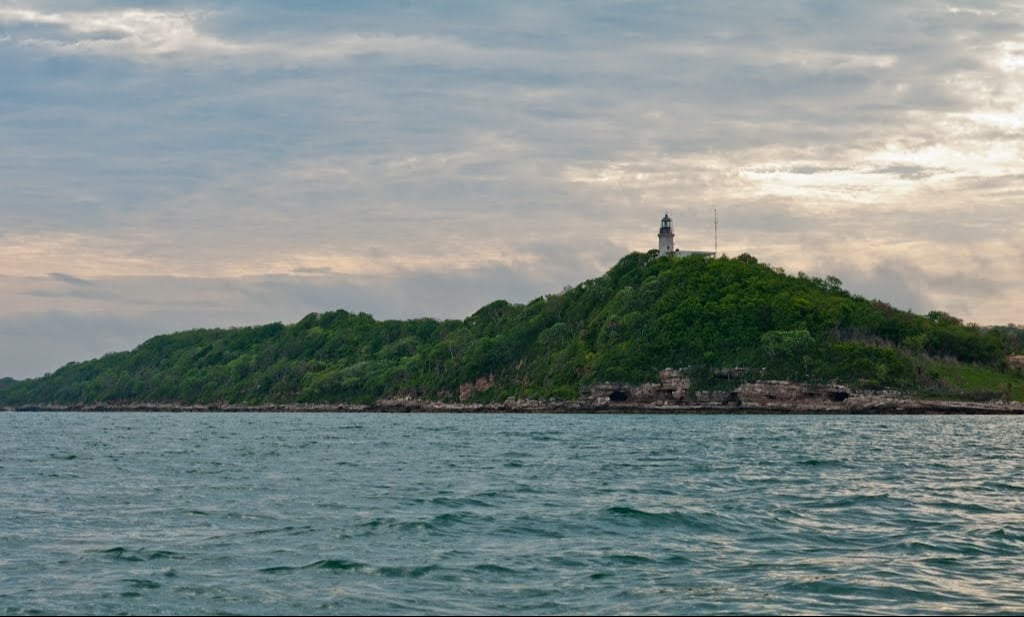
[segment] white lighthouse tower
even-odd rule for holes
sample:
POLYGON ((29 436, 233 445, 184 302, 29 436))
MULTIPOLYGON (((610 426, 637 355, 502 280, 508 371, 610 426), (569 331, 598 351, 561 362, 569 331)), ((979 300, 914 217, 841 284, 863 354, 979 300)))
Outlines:
POLYGON ((673 255, 675 253, 674 244, 674 234, 672 226, 672 221, 667 212, 661 221, 661 225, 658 236, 659 240, 659 256, 673 255))

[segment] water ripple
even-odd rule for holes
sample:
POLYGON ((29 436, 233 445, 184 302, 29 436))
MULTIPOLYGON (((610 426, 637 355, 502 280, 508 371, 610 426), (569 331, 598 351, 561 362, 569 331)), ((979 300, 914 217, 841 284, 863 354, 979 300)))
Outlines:
POLYGON ((1023 418, 1010 417, 515 416, 339 414, 12 414, 0 415, 0 520, 0 613, 255 614, 491 614, 636 613, 1019 614, 1024 612, 1024 577, 1018 562, 1024 550, 1023 418))

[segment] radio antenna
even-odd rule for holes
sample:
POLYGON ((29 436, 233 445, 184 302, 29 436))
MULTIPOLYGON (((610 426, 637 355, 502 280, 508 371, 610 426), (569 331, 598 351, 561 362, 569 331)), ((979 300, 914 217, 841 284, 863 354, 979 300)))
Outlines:
POLYGON ((715 256, 717 259, 718 249, 718 239, 717 234, 718 230, 718 226, 717 207, 714 210, 714 232, 715 256))

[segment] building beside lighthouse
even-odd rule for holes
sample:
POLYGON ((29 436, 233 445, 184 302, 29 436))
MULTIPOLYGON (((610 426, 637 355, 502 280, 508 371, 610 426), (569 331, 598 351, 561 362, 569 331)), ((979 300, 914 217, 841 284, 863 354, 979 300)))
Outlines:
POLYGON ((680 257, 693 255, 697 255, 707 257, 714 257, 716 253, 705 251, 681 250, 675 249, 674 242, 674 233, 672 221, 667 212, 661 220, 658 236, 659 244, 659 256, 665 256, 680 257))

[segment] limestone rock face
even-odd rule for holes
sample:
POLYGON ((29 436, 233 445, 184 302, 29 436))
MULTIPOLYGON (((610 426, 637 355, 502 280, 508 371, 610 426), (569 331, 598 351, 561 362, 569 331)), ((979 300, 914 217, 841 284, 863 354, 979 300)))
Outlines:
POLYGON ((785 381, 766 380, 742 384, 734 392, 736 402, 745 406, 756 406, 767 407, 783 405, 790 406, 795 404, 818 405, 833 405, 841 403, 850 397, 850 391, 844 386, 835 384, 824 386, 813 386, 785 381))
POLYGON ((685 377, 682 372, 676 369, 666 368, 659 372, 660 383, 659 390, 659 396, 661 400, 665 400, 676 402, 682 401, 687 396, 691 384, 689 378, 685 377))
POLYGON ((607 382, 602 382, 588 386, 584 386, 581 390, 581 398, 599 403, 618 402, 625 402, 631 400, 634 395, 634 387, 629 385, 619 383, 607 382))
POLYGON ((662 406, 697 405, 717 405, 755 409, 802 409, 810 411, 826 409, 842 409, 852 394, 848 388, 840 384, 813 385, 777 380, 764 380, 745 383, 730 392, 690 392, 691 381, 678 369, 664 369, 659 374, 659 382, 634 385, 615 382, 598 383, 581 388, 581 401, 594 405, 605 406, 619 404, 623 406, 637 405, 662 406))
POLYGON ((610 382, 605 382, 583 387, 581 391, 581 398, 599 403, 642 403, 646 404, 659 403, 679 403, 687 397, 690 386, 690 381, 680 370, 667 368, 659 372, 659 382, 634 385, 610 382))

